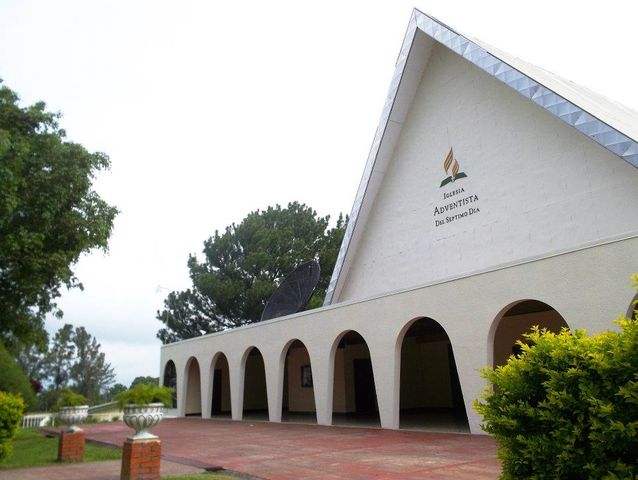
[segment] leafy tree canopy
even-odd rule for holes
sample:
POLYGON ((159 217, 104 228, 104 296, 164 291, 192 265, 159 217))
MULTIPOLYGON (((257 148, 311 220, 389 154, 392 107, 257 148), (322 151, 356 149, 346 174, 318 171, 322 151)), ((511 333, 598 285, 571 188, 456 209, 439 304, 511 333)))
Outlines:
POLYGON ((110 387, 108 391, 107 399, 110 401, 113 401, 117 395, 127 390, 126 386, 120 383, 116 383, 116 384, 110 387))
POLYGON ((95 337, 88 333, 84 327, 76 327, 72 337, 73 345, 75 346, 76 356, 70 370, 70 377, 73 383, 74 390, 88 398, 91 403, 96 403, 102 398, 102 394, 107 392, 109 386, 113 383, 115 376, 113 369, 110 364, 106 362, 105 353, 100 351, 101 346, 95 337))
POLYGON ((101 346, 93 336, 83 327, 74 327, 69 324, 64 324, 54 335, 48 348, 39 352, 32 348, 25 352, 21 352, 18 357, 24 371, 30 374, 31 383, 35 384, 34 380, 47 388, 39 391, 37 397, 38 405, 41 410, 49 410, 57 403, 61 392, 67 388, 88 398, 90 404, 95 404, 112 397, 120 391, 111 392, 109 387, 113 382, 115 377, 112 366, 106 362, 105 354, 101 350, 101 346))
POLYGON ((171 292, 164 302, 164 310, 157 313, 157 318, 166 325, 156 334, 164 344, 234 327, 259 320, 267 300, 286 275, 302 262, 314 259, 320 263, 321 275, 317 287, 307 306, 308 310, 321 306, 334 267, 345 229, 346 220, 340 214, 335 227, 329 228, 329 216, 319 217, 313 209, 303 204, 292 202, 285 209, 278 205, 249 213, 240 223, 228 226, 222 234, 216 231, 214 235, 204 242, 204 259, 200 262, 196 256, 190 254, 188 262, 193 288, 183 291, 171 292))
POLYGON ((48 112, 44 103, 40 102, 28 107, 21 107, 16 93, 0 83, 0 337, 12 351, 17 342, 44 347, 46 343, 46 333, 43 327, 44 316, 51 310, 62 316, 55 303, 62 286, 69 288, 82 286, 71 269, 81 254, 95 248, 106 250, 117 209, 109 205, 92 190, 92 182, 98 172, 110 168, 108 157, 102 153, 90 153, 83 146, 65 140, 65 131, 57 125, 61 114, 48 112))
POLYGON ((134 388, 136 385, 141 384, 155 385, 159 385, 159 377, 145 376, 137 376, 139 377, 135 377, 130 386, 130 388, 134 388))

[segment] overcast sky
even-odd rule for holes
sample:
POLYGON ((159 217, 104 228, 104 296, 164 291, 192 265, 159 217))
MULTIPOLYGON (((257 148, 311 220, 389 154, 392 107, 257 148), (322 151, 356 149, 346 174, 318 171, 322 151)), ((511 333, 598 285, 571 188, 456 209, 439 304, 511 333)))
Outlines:
MULTIPOLYGON (((187 254, 201 252, 203 241, 215 231, 242 219, 249 211, 296 200, 310 205, 323 215, 350 211, 413 6, 466 34, 473 36, 638 110, 635 22, 638 17, 638 2, 611 0, 604 2, 537 0, 533 2, 441 0, 368 2, 324 1, 320 2, 62 1, 0 0, 0 78, 28 104, 44 99, 50 109, 64 113, 62 123, 70 139, 111 156, 112 170, 98 178, 95 187, 102 197, 120 209, 108 252, 85 255, 74 269, 86 290, 65 293, 60 302, 66 322, 84 326, 98 338, 121 383, 128 384, 137 375, 159 375, 159 344, 154 335, 161 325, 154 317, 168 291, 188 288, 187 254)), ((46 324, 51 333, 64 323, 52 318, 46 324)))

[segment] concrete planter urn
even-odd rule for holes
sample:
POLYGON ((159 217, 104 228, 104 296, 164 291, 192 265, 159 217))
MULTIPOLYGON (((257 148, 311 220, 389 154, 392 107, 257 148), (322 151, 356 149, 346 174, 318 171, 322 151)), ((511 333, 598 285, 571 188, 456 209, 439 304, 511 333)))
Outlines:
POLYGON ((62 424, 68 425, 67 431, 72 432, 82 431, 78 426, 78 425, 84 422, 88 416, 88 405, 81 405, 77 406, 61 406, 57 417, 62 424))
POLYGON ((157 425, 162 420, 163 416, 164 407, 163 403, 151 403, 149 404, 126 404, 124 407, 123 420, 126 425, 135 430, 136 434, 128 438, 133 440, 146 439, 154 439, 158 437, 147 431, 149 429, 157 425))

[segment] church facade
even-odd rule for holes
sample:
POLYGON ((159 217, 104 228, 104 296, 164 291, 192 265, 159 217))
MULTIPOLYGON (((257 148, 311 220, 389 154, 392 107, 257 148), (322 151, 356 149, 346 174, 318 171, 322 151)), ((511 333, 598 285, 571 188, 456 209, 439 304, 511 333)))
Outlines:
POLYGON ((535 324, 553 331, 584 328, 593 333, 613 328, 613 319, 622 312, 632 316, 630 275, 638 270, 638 122, 638 114, 458 32, 415 9, 404 40, 386 102, 354 204, 324 306, 317 309, 162 346, 159 377, 177 390, 173 414, 223 418, 310 422, 481 433, 481 419, 470 407, 485 387, 480 368, 501 365, 517 350, 516 341, 535 324))

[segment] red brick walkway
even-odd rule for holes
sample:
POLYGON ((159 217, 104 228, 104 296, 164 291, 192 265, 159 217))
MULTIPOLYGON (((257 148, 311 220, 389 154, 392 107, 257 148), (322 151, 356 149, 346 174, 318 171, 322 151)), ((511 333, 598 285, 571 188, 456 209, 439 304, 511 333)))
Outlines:
MULTIPOLYGON (((496 480, 500 472, 494 441, 489 436, 421 432, 290 424, 236 422, 220 420, 205 420, 193 418, 165 419, 152 431, 161 437, 163 453, 170 459, 209 465, 218 465, 224 468, 271 480, 349 479, 413 479, 496 480)), ((83 427, 87 438, 118 445, 133 432, 121 423, 87 425, 83 427)))

